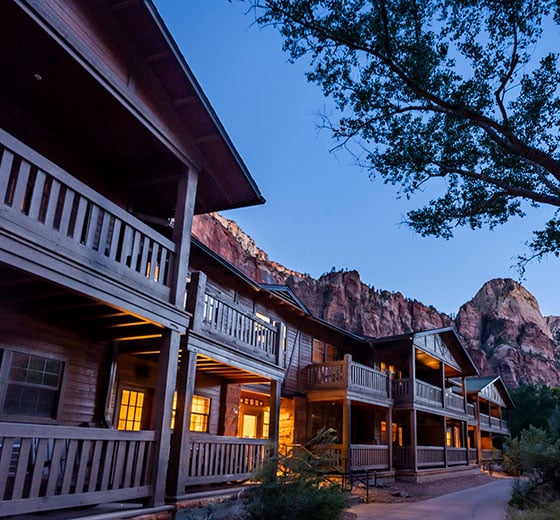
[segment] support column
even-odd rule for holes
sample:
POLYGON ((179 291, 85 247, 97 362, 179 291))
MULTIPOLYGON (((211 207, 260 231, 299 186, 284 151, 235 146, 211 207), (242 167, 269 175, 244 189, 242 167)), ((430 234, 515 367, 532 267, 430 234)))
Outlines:
POLYGON ((191 330, 200 330, 204 317, 204 303, 207 279, 206 275, 202 272, 197 271, 192 273, 187 296, 186 309, 192 316, 190 327, 191 330))
POLYGON ((481 429, 480 405, 480 401, 478 395, 475 398, 475 417, 476 421, 475 430, 475 434, 477 454, 477 461, 479 465, 482 464, 481 429))
POLYGON ((444 467, 447 468, 448 466, 448 455, 447 434, 447 424, 446 417, 444 416, 442 417, 443 421, 443 436, 444 458, 444 467))
POLYGON ((187 350, 187 341, 184 341, 178 378, 177 395, 177 407, 175 417, 175 425, 172 440, 171 453, 168 476, 169 494, 176 497, 184 494, 187 477, 188 460, 190 455, 190 450, 188 446, 190 429, 190 422, 192 403, 192 398, 195 390, 196 368, 196 353, 187 350))
POLYGON ((178 183, 177 192, 177 199, 173 232, 173 240, 176 246, 175 263, 173 269, 170 287, 170 303, 178 307, 183 308, 186 286, 186 279, 188 271, 188 265, 190 250, 192 224, 194 211, 198 179, 198 171, 191 169, 185 173, 178 183))
POLYGON ((343 404, 342 415, 343 413, 342 422, 342 427, 343 431, 342 440, 342 448, 343 456, 346 462, 345 465, 345 470, 349 472, 351 469, 351 401, 347 399, 344 399, 343 404))
POLYGON ((392 408, 387 408, 387 433, 388 455, 388 468, 391 472, 393 469, 393 445, 392 432, 393 428, 392 427, 393 422, 392 421, 392 408))
POLYGON ((269 433, 270 451, 269 456, 277 457, 278 453, 279 425, 280 404, 281 392, 281 383, 277 380, 271 380, 270 385, 270 414, 269 433))
POLYGON ((440 382, 441 393, 442 391, 441 397, 442 409, 444 409, 445 411, 446 405, 446 399, 445 378, 445 366, 444 362, 440 361, 440 376, 441 384, 440 382))
POLYGON ((410 444, 411 454, 410 452, 411 460, 411 467, 415 472, 418 471, 417 458, 417 423, 416 410, 412 409, 410 413, 410 444))
POLYGON ((170 449, 172 407, 177 375, 177 364, 180 342, 180 333, 167 329, 163 337, 159 357, 154 402, 153 422, 156 433, 156 440, 153 457, 151 480, 153 487, 153 493, 148 503, 152 507, 164 504, 166 479, 170 449))

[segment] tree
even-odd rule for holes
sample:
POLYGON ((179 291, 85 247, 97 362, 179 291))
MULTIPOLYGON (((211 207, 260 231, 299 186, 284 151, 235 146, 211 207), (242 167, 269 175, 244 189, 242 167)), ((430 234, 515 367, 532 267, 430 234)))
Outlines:
MULTIPOLYGON (((338 146, 353 149, 372 176, 379 175, 388 183, 398 185, 405 197, 426 189, 433 195, 426 205, 407 213, 407 223, 420 234, 450 238, 456 226, 493 227, 516 215, 521 217, 529 206, 547 205, 560 208, 560 114, 558 52, 539 52, 543 29, 560 23, 560 1, 554 0, 250 0, 258 23, 277 27, 284 38, 284 47, 292 61, 306 57, 309 61, 308 80, 319 85, 326 96, 332 98, 340 115, 337 121, 324 117, 325 125, 331 129, 338 146)), ((536 230, 529 244, 531 253, 519 259, 522 268, 529 259, 560 254, 560 214, 558 209, 542 229, 536 230)), ((550 30, 556 39, 558 26, 550 30)))
POLYGON ((515 404, 515 408, 509 411, 509 424, 512 437, 518 437, 523 430, 527 430, 531 427, 539 428, 549 432, 556 439, 560 438, 560 430, 558 427, 558 419, 560 408, 560 397, 558 389, 551 388, 546 385, 537 386, 532 384, 525 384, 511 391, 512 398, 515 404))

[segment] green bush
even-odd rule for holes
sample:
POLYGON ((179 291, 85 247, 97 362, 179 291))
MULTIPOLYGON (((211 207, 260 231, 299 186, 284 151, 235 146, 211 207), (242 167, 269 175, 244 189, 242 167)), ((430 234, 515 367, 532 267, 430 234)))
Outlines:
POLYGON ((524 480, 517 479, 512 486, 512 496, 511 505, 521 509, 532 509, 536 507, 541 507, 560 498, 560 439, 556 439, 547 431, 532 426, 527 430, 522 431, 519 437, 510 441, 504 454, 503 468, 513 474, 518 475, 524 475, 524 480))
POLYGON ((340 487, 327 481, 321 472, 325 465, 332 465, 332 460, 328 461, 328 450, 324 450, 332 430, 321 430, 316 438, 320 440, 316 443, 309 443, 296 454, 270 459, 265 463, 257 477, 261 484, 249 489, 246 507, 252 520, 292 520, 298 518, 309 520, 338 520, 346 506, 345 499, 340 487))
POLYGON ((558 500, 540 508, 522 512, 523 513, 517 513, 512 517, 516 520, 558 520, 560 517, 560 500, 558 500))

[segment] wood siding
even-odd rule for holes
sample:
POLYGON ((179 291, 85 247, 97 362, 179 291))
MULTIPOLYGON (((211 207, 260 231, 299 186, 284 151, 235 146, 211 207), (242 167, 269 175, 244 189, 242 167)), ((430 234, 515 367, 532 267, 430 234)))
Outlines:
POLYGON ((100 423, 103 419, 104 388, 103 383, 108 365, 108 350, 106 346, 93 343, 87 339, 19 315, 11 314, 4 309, 0 323, 0 347, 43 356, 53 356, 64 361, 64 367, 62 387, 56 423, 77 426, 81 424, 100 423))

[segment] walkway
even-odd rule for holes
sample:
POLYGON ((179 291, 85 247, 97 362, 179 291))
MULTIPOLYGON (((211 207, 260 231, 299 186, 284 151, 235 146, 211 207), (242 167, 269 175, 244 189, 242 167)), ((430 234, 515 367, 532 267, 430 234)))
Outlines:
POLYGON ((418 502, 387 504, 381 503, 361 504, 353 507, 349 511, 356 514, 359 520, 454 520, 504 520, 506 516, 506 507, 511 495, 511 487, 512 479, 504 478, 491 483, 427 500, 418 502))

